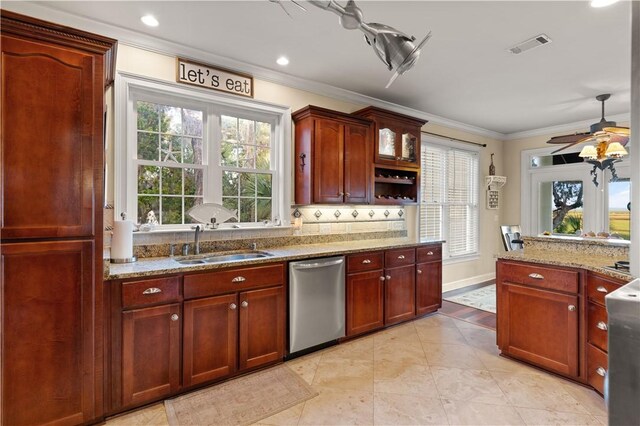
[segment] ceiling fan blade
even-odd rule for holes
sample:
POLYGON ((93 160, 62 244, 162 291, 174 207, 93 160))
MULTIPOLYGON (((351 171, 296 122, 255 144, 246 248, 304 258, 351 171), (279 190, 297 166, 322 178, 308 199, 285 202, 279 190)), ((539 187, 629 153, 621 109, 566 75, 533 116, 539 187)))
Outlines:
POLYGON ((612 133, 617 135, 629 137, 630 135, 630 129, 627 127, 619 127, 615 126, 617 127, 607 127, 603 128, 603 131, 610 133, 612 133))
POLYGON ((578 133, 570 135, 566 135, 553 137, 546 143, 553 144, 567 144, 574 143, 582 139, 591 135, 588 131, 583 133, 578 133))
POLYGON ((570 143, 562 147, 551 152, 550 154, 555 154, 568 148, 572 147, 580 142, 578 141, 574 141, 576 142, 570 143))

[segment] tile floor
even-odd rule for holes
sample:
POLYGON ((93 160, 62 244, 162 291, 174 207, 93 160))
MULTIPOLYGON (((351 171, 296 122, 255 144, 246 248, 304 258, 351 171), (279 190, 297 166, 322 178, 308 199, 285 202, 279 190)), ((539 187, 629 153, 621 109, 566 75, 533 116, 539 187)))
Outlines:
MULTIPOLYGON (((449 425, 607 425, 607 418, 604 400, 593 391, 530 367, 498 356, 494 331, 439 314, 436 314, 287 362, 289 366, 318 391, 320 395, 259 422, 263 425, 419 425, 426 424, 449 425)), ((108 420, 106 425, 168 425, 163 404, 157 404, 134 412, 108 420)))

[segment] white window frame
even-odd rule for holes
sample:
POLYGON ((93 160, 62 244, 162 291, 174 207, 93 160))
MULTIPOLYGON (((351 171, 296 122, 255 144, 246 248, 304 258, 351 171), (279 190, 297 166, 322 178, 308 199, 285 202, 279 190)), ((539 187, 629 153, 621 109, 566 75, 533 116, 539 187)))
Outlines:
MULTIPOLYGON (((115 130, 114 153, 114 208, 118 215, 124 211, 128 218, 137 218, 137 173, 136 169, 137 153, 137 126, 135 108, 135 101, 142 97, 148 101, 204 110, 203 125, 203 148, 204 178, 205 184, 203 190, 204 202, 222 203, 222 190, 216 190, 213 182, 221 182, 222 169, 219 158, 220 152, 215 136, 220 134, 220 120, 212 119, 222 114, 237 114, 271 123, 272 127, 271 161, 272 167, 272 202, 273 220, 279 220, 282 226, 290 226, 289 214, 291 195, 291 172, 289 159, 291 155, 291 109, 288 107, 215 92, 205 89, 140 76, 123 72, 117 72, 115 84, 115 101, 114 110, 115 130)), ((220 224, 220 229, 259 227, 259 223, 220 224)), ((156 230, 188 230, 193 225, 161 225, 156 230)))
MULTIPOLYGON (((477 231, 476 252, 458 256, 451 256, 449 252, 447 243, 449 228, 449 222, 448 211, 443 213, 441 233, 441 238, 444 240, 442 257, 445 264, 449 264, 470 261, 479 259, 481 254, 480 247, 481 236, 483 231, 480 225, 480 217, 481 213, 480 204, 481 177, 480 166, 480 153, 481 147, 431 135, 422 132, 421 139, 421 149, 426 146, 434 145, 441 149, 448 150, 453 149, 472 153, 476 155, 478 163, 476 181, 476 189, 478 197, 476 206, 477 210, 477 220, 476 227, 477 231)), ((421 192, 420 197, 420 203, 419 208, 423 208, 424 198, 421 192)), ((424 225, 419 219, 419 236, 424 225)), ((445 196, 446 198, 447 189, 445 184, 445 196)), ((422 192, 422 181, 419 188, 422 192)), ((419 211, 418 218, 421 216, 419 211)))
MULTIPOLYGON (((531 167, 532 161, 534 157, 549 155, 559 147, 551 146, 542 148, 522 150, 521 157, 521 228, 523 235, 537 235, 543 232, 539 227, 539 184, 543 182, 565 180, 579 180, 583 182, 583 230, 598 232, 609 229, 608 218, 608 183, 611 177, 608 169, 603 173, 598 172, 598 188, 593 183, 590 173, 593 166, 582 162, 563 165, 555 165, 531 167)), ((626 158, 615 165, 617 173, 620 178, 629 178, 630 174, 629 162, 626 158)), ((563 151, 563 153, 572 153, 579 152, 583 146, 576 146, 563 151)))

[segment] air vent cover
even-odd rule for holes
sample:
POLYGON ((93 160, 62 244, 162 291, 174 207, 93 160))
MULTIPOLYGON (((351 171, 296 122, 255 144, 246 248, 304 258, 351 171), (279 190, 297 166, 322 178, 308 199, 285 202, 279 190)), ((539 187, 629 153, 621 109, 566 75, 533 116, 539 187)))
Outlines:
POLYGON ((544 34, 539 35, 534 37, 530 39, 516 45, 506 50, 514 54, 520 54, 524 52, 532 49, 552 42, 552 41, 548 36, 544 34))

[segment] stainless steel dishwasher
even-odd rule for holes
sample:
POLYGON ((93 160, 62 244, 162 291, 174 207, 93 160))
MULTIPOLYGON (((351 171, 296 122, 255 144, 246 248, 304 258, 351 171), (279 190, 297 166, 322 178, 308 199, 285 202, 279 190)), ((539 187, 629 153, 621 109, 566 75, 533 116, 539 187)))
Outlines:
POLYGON ((289 262, 289 350, 290 354, 331 342, 345 336, 345 256, 341 256, 293 262, 289 262))

